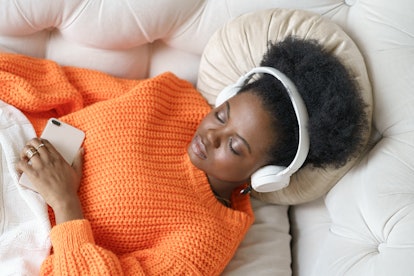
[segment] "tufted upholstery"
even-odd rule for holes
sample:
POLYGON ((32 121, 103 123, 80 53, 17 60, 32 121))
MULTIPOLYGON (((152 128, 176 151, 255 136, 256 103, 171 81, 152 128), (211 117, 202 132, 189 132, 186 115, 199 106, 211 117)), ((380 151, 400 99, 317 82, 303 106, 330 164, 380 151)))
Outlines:
POLYGON ((373 134, 370 141, 370 148, 360 161, 342 177, 326 195, 313 201, 291 207, 288 214, 286 206, 272 206, 253 199, 257 220, 225 273, 231 275, 341 275, 412 275, 414 270, 414 46, 414 3, 410 0, 308 0, 219 0, 154 0, 148 1, 104 0, 15 0, 0 2, 0 50, 51 59, 63 65, 73 65, 95 69, 125 78, 146 78, 168 70, 196 84, 198 68, 203 50, 213 33, 227 22, 244 13, 276 7, 281 8, 302 9, 320 14, 341 26, 358 46, 364 57, 373 91, 373 134))

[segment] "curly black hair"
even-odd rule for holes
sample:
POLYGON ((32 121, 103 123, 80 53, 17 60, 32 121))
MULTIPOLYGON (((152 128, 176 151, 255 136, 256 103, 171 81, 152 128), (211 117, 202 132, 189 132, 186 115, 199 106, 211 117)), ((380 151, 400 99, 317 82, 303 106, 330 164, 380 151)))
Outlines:
MULTIPOLYGON (((310 138, 310 149, 305 164, 311 164, 316 167, 323 168, 330 166, 338 168, 357 155, 364 144, 364 139, 368 126, 367 114, 365 110, 366 106, 361 96, 356 82, 348 71, 338 58, 328 52, 316 41, 289 36, 285 40, 275 43, 269 43, 269 47, 262 60, 260 65, 274 67, 289 77, 296 86, 304 101, 308 111, 309 117, 308 127, 310 138)), ((261 99, 264 106, 270 113, 274 121, 278 139, 270 152, 269 164, 288 166, 296 154, 298 143, 298 124, 291 101, 283 85, 271 75, 264 74, 256 80, 245 84, 239 93, 250 92, 258 95, 261 99)))

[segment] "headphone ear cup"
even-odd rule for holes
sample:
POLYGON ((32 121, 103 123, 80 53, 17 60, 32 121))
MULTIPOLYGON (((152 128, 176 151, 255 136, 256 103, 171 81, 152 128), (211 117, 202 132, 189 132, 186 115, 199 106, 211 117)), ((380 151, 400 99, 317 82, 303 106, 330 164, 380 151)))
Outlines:
POLYGON ((284 188, 289 185, 290 179, 290 173, 283 172, 288 168, 281 166, 269 165, 271 166, 266 166, 257 170, 256 172, 252 174, 251 179, 251 185, 254 190, 258 192, 271 192, 283 189, 284 188))
POLYGON ((232 84, 234 85, 230 85, 224 88, 218 95, 215 102, 215 106, 217 107, 219 106, 229 99, 237 94, 240 89, 240 87, 236 84, 232 84))

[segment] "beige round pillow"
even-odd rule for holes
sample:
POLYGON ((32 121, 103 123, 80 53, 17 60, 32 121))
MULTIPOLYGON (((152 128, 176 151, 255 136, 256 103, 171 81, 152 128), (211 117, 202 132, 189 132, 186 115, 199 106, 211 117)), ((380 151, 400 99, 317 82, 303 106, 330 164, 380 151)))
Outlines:
MULTIPOLYGON (((202 56, 198 78, 197 87, 212 106, 217 95, 226 86, 233 83, 252 68, 259 66, 263 55, 267 50, 268 43, 280 41, 290 35, 302 38, 317 40, 328 51, 337 56, 348 69, 357 82, 363 98, 368 106, 367 111, 369 122, 371 124, 372 110, 372 92, 363 57, 355 44, 347 34, 337 25, 331 21, 316 14, 300 10, 272 9, 243 15, 230 22, 212 36, 206 47, 202 56)), ((252 192, 252 195, 266 202, 278 204, 298 204, 313 200, 327 193, 350 168, 356 163, 358 158, 354 158, 344 166, 338 169, 333 168, 325 169, 315 168, 310 165, 303 167, 291 177, 290 185, 279 191, 267 193, 252 192)), ((369 141, 370 129, 366 133, 366 143, 369 141)))

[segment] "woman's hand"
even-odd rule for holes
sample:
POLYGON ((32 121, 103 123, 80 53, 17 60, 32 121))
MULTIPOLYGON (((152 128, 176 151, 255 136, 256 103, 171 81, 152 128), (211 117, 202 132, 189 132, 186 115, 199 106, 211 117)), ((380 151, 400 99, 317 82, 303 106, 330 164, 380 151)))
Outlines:
POLYGON ((56 224, 70 220, 83 218, 82 210, 79 198, 77 194, 79 188, 82 175, 82 157, 83 149, 80 150, 75 158, 72 166, 69 165, 50 143, 46 140, 35 138, 28 142, 21 152, 20 159, 16 167, 19 172, 25 173, 39 194, 43 197, 46 202, 53 210, 55 214, 56 224))

